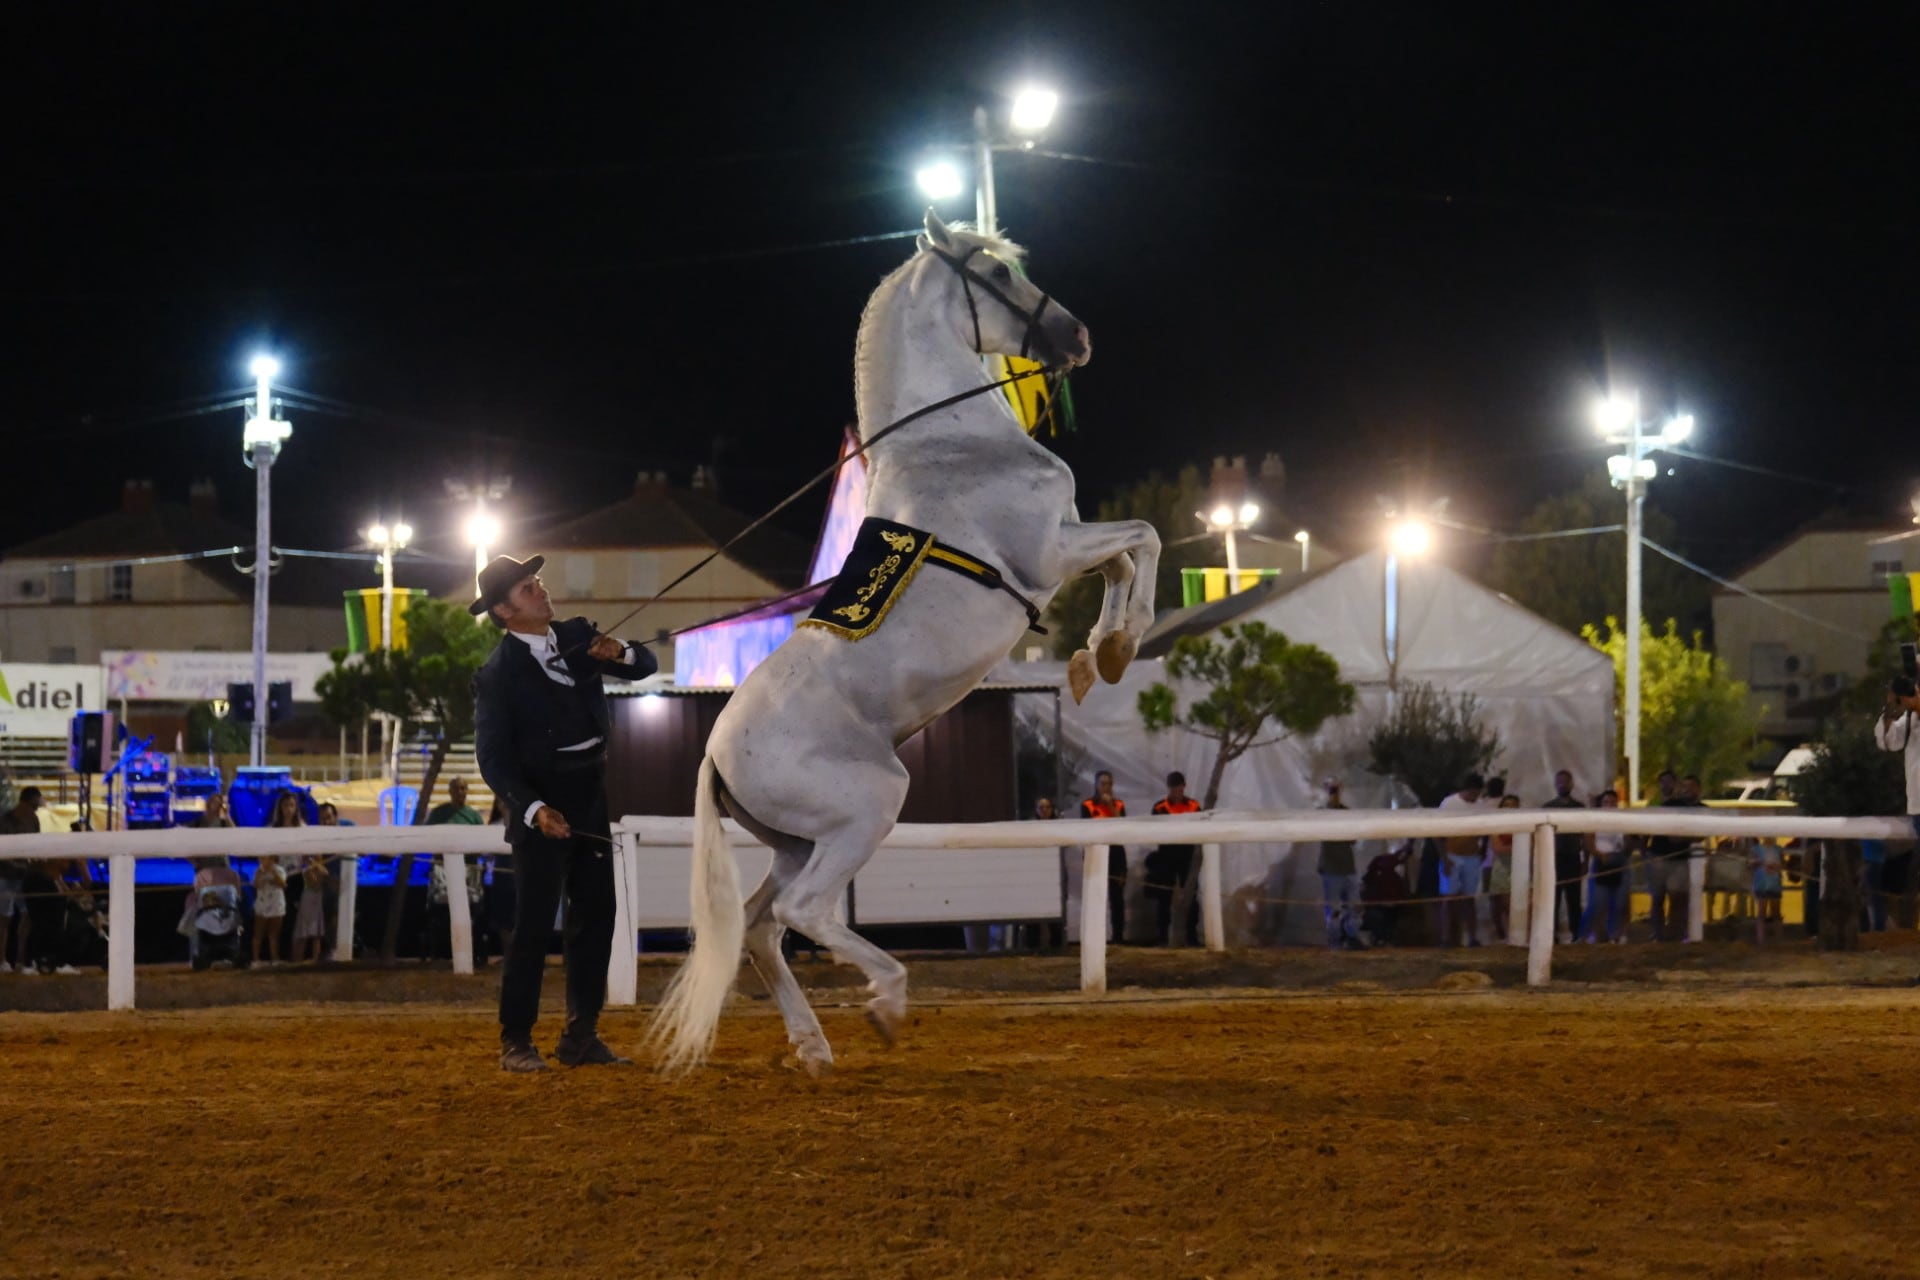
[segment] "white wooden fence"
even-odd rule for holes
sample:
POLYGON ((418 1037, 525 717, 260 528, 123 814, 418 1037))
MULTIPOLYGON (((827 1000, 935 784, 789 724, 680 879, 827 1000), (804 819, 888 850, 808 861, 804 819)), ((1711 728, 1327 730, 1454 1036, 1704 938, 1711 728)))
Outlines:
MULTIPOLYGON (((1093 995, 1106 991, 1106 844, 1087 845, 1089 835, 1119 845, 1190 844, 1202 847, 1201 893, 1203 934, 1208 949, 1224 950, 1220 846, 1506 834, 1528 838, 1529 855, 1515 839, 1514 918, 1528 938, 1528 984, 1549 982, 1554 941, 1554 836, 1558 833, 1660 834, 1693 838, 1900 839, 1915 834, 1907 818, 1824 818, 1702 810, 1505 809, 1451 815, 1432 810, 1236 812, 1102 820, 1094 827, 1084 820, 898 825, 883 847, 904 850, 1034 849, 1084 847, 1081 944, 1081 989, 1093 995)), ((352 868, 354 855, 434 854, 445 857, 455 970, 471 973, 471 926, 464 886, 466 856, 503 850, 504 828, 444 825, 431 827, 307 827, 292 829, 198 829, 0 836, 0 852, 6 859, 101 857, 109 862, 109 921, 133 919, 135 862, 141 858, 331 855, 352 868)), ((625 867, 616 877, 616 937, 634 938, 640 905, 630 900, 642 858, 689 856, 693 819, 632 816, 614 824, 616 854, 625 867)), ((107 1007, 132 1010, 135 1003, 134 930, 110 928, 107 1007)), ((637 956, 631 947, 616 947, 609 975, 609 1004, 633 1004, 637 995, 637 956)), ((1704 859, 1695 858, 1688 936, 1700 937, 1704 859)), ((351 938, 352 887, 347 876, 342 882, 341 934, 351 938)), ((727 822, 736 852, 758 847, 749 835, 727 822)))

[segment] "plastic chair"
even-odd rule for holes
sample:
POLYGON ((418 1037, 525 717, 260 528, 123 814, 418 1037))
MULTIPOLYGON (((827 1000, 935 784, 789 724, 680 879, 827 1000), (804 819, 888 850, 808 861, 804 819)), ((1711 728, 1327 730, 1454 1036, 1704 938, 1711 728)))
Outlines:
POLYGON ((411 825, 418 801, 418 789, 410 786, 393 786, 381 791, 379 797, 380 825, 411 825))

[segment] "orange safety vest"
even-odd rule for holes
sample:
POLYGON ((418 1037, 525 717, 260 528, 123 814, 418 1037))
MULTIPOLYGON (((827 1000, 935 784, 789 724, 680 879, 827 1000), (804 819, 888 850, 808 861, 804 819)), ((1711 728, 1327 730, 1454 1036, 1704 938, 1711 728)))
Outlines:
POLYGON ((1191 797, 1185 797, 1179 801, 1173 801, 1165 797, 1154 804, 1151 811, 1154 815, 1191 813, 1201 810, 1201 804, 1191 797))
POLYGON ((1084 799, 1081 805, 1082 817, 1094 819, 1124 817, 1126 813, 1124 801, 1116 797, 1111 803, 1100 800, 1097 796, 1084 799))

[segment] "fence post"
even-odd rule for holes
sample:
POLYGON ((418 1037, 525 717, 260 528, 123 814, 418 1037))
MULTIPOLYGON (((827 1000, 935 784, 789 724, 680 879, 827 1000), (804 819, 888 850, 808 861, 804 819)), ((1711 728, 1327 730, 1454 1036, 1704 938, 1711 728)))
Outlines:
POLYGON ((1221 952, 1225 950, 1222 888, 1221 846, 1215 843, 1201 845, 1201 863, 1199 884, 1202 933, 1205 949, 1212 952, 1221 952))
POLYGON ((1083 848, 1082 916, 1080 929, 1081 967, 1081 988, 1084 994, 1101 995, 1106 992, 1107 907, 1108 897, 1107 872, 1109 845, 1092 845, 1083 848))
POLYGON ((1688 884, 1689 896, 1687 908, 1687 941, 1697 943, 1704 940, 1705 894, 1707 859, 1705 848, 1698 846, 1691 846, 1687 855, 1688 884))
POLYGON ((607 980, 606 1004, 610 1007, 629 1007, 637 1004, 637 958, 634 904, 631 894, 635 849, 627 833, 617 830, 613 832, 614 910, 613 943, 611 950, 607 980))
POLYGON ((137 861, 132 855, 114 854, 109 857, 109 886, 108 1009, 114 1011, 135 1009, 135 885, 137 861))
POLYGON ((1530 938, 1531 887, 1534 880, 1532 850, 1534 835, 1523 832, 1514 835, 1511 857, 1508 918, 1504 923, 1504 935, 1510 945, 1518 944, 1520 940, 1530 938))
POLYGON ((456 853, 441 854, 448 895, 450 946, 452 954, 452 969, 455 974, 473 974, 473 934, 470 902, 468 898, 465 855, 456 853))
POLYGON ((345 855, 339 861, 340 877, 336 921, 336 935, 333 958, 336 963, 350 963, 353 958, 353 943, 357 897, 357 876, 359 859, 357 855, 345 855))
POLYGON ((1528 934, 1527 982, 1529 986, 1544 986, 1550 982, 1554 938, 1554 847, 1555 827, 1549 823, 1535 826, 1530 860, 1531 868, 1530 899, 1532 908, 1528 934))

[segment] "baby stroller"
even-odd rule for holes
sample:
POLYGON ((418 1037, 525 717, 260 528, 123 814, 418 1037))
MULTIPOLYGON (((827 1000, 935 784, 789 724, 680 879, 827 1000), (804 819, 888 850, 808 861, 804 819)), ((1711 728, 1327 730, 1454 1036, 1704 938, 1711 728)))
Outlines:
POLYGON ((191 966, 194 972, 204 971, 217 960, 226 960, 238 969, 248 968, 249 955, 243 944, 244 932, 240 904, 240 890, 237 885, 219 884, 191 890, 181 931, 192 939, 191 966))
POLYGON ((1402 869, 1410 854, 1410 847, 1402 847, 1399 851, 1380 854, 1370 861, 1362 878, 1362 927, 1374 945, 1394 945, 1396 941, 1396 925, 1409 891, 1402 869))

